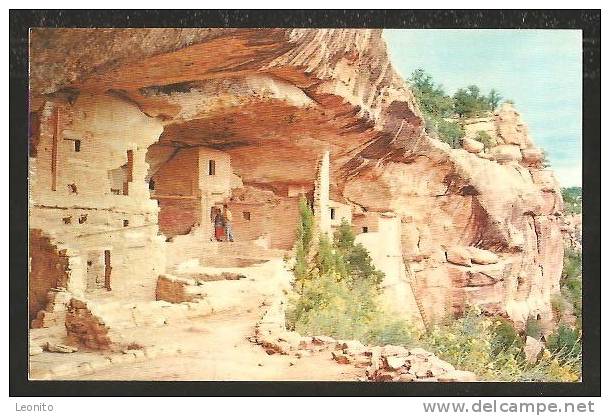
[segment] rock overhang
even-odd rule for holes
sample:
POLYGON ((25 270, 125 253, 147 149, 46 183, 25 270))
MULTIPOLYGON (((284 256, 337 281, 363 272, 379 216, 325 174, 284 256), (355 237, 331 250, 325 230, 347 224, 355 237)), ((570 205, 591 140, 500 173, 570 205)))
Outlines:
POLYGON ((423 124, 413 98, 391 66, 382 44, 381 31, 367 30, 231 29, 227 30, 185 29, 181 31, 156 29, 140 29, 130 32, 120 29, 108 29, 101 32, 83 29, 37 29, 32 32, 32 95, 35 100, 47 94, 88 92, 110 94, 135 104, 145 114, 163 121, 165 128, 159 143, 178 147, 205 146, 231 153, 238 172, 246 181, 273 182, 300 182, 313 180, 315 163, 322 151, 331 150, 333 176, 340 184, 376 159, 395 157, 396 149, 405 146, 399 141, 421 134, 423 124), (99 46, 95 51, 75 50, 68 47, 80 41, 99 46), (64 64, 64 69, 56 68, 59 60, 64 64), (125 47, 133 47, 131 54, 126 53, 125 47))
MULTIPOLYGON (((414 258, 440 258, 436 254, 446 244, 475 245, 516 256, 511 262, 533 277, 539 264, 550 270, 561 259, 559 249, 539 252, 553 232, 554 223, 546 215, 560 211, 561 200, 554 190, 556 184, 511 159, 501 164, 450 146, 425 135, 423 118, 408 86, 393 69, 379 30, 234 29, 118 29, 90 30, 57 29, 32 32, 32 102, 63 96, 69 101, 81 94, 109 95, 132 104, 164 128, 158 143, 149 148, 147 159, 151 169, 180 149, 201 145, 229 153, 233 168, 245 183, 273 190, 292 184, 312 184, 316 165, 322 151, 331 150, 332 197, 370 211, 384 212, 389 210, 414 221, 403 224, 402 234, 414 233, 414 258), (79 44, 88 44, 90 48, 74 48, 79 44)), ((489 122, 499 128, 501 139, 516 154, 528 147, 527 132, 516 113, 507 111, 489 122)), ((544 282, 557 280, 559 274, 545 272, 544 282)))

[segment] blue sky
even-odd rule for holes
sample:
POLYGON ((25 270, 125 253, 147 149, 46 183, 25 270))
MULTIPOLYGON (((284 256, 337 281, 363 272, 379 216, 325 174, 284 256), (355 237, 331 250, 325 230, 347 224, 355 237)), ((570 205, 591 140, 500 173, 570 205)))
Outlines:
POLYGON ((394 66, 406 80, 416 68, 423 68, 452 95, 456 89, 472 84, 478 85, 485 94, 492 88, 498 90, 504 98, 513 100, 517 109, 528 126, 535 143, 547 152, 551 165, 562 186, 580 186, 582 181, 581 170, 582 163, 581 144, 581 97, 582 93, 581 32, 573 30, 384 30, 384 35, 394 66))

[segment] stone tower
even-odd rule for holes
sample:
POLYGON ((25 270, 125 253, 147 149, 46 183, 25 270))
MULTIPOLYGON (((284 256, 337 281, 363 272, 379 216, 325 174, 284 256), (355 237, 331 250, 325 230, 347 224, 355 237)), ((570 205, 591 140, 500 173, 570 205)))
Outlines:
POLYGON ((324 234, 329 235, 331 234, 330 201, 330 160, 329 151, 325 151, 322 156, 318 164, 315 183, 313 213, 314 211, 315 222, 320 235, 324 234))

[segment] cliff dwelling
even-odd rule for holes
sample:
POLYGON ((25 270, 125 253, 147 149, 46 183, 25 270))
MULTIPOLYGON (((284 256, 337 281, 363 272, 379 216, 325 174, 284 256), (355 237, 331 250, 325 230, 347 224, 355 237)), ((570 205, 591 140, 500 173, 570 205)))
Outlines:
POLYGON ((384 273, 384 296, 390 309, 421 327, 449 316, 458 316, 472 304, 489 313, 508 317, 519 327, 531 316, 550 318, 550 296, 557 291, 563 252, 558 222, 562 203, 552 173, 542 168, 535 148, 513 107, 505 106, 487 121, 503 143, 492 153, 453 149, 425 135, 424 121, 411 91, 389 62, 380 30, 192 29, 36 29, 31 36, 30 165, 30 282, 29 305, 32 344, 54 342, 94 350, 112 350, 147 343, 142 328, 163 328, 193 316, 203 316, 222 309, 225 304, 248 303, 248 317, 263 303, 249 286, 258 280, 268 285, 256 290, 281 293, 290 277, 281 259, 292 256, 302 198, 313 208, 317 229, 330 235, 344 222, 350 224, 358 242, 368 250, 375 266, 384 273), (234 243, 216 238, 214 222, 218 212, 231 211, 234 243))

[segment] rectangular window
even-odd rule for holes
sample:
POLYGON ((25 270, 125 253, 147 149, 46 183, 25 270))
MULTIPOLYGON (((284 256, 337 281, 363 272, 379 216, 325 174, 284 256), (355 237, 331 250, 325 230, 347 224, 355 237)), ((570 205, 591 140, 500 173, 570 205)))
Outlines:
POLYGON ((209 160, 209 175, 212 176, 216 175, 216 169, 215 160, 209 160))
POLYGON ((81 140, 74 140, 74 151, 76 152, 80 152, 81 148, 81 140))
POLYGON ((330 208, 330 216, 333 221, 335 218, 335 208, 330 208))
POLYGON ((123 227, 128 227, 129 225, 129 220, 125 219, 123 221, 123 227))
POLYGON ((363 227, 362 228, 362 232, 364 233, 368 233, 368 228, 369 227, 365 226, 363 227))
POLYGON ((251 217, 251 213, 246 211, 244 211, 243 214, 243 218, 248 221, 250 221, 251 217))

